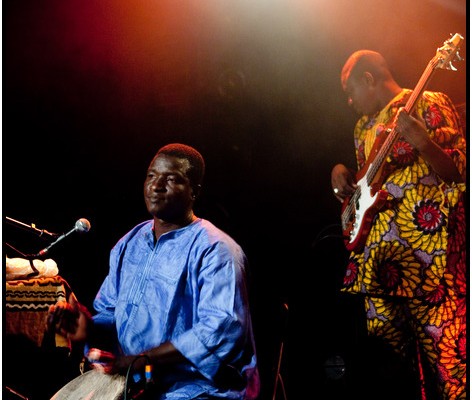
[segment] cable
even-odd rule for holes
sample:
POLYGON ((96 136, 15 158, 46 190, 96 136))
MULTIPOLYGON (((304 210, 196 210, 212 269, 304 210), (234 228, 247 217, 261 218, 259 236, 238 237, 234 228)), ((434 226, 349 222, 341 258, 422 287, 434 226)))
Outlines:
POLYGON ((330 238, 344 239, 342 233, 340 234, 334 234, 332 233, 321 236, 323 234, 329 229, 334 228, 341 228, 341 224, 331 224, 326 226, 320 231, 319 231, 311 245, 311 248, 315 248, 322 240, 330 238))
MULTIPOLYGON (((152 366, 150 357, 149 356, 144 354, 139 354, 141 355, 136 356, 129 366, 127 370, 125 382, 124 393, 124 400, 128 400, 128 385, 130 377, 131 372, 136 361, 140 359, 140 358, 144 358, 148 361, 145 367, 145 371, 146 383, 149 383, 151 379, 150 376, 152 370, 152 366)), ((134 398, 136 397, 131 397, 134 398)))
POLYGON ((20 255, 24 258, 27 259, 29 256, 26 254, 17 249, 13 246, 10 244, 6 242, 4 244, 8 247, 10 248, 20 255))

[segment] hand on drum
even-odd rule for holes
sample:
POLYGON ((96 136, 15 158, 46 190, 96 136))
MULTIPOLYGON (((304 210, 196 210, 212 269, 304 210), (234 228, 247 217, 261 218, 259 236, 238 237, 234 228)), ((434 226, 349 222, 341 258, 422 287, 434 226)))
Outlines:
POLYGON ((87 309, 76 300, 74 296, 72 296, 69 302, 61 301, 50 307, 48 312, 47 321, 47 326, 48 330, 53 330, 58 333, 71 340, 78 341, 82 341, 86 339, 88 323, 91 318, 90 314, 87 309))
POLYGON ((103 373, 110 374, 114 374, 115 372, 114 363, 116 359, 112 353, 95 348, 91 348, 88 352, 86 356, 91 368, 103 373))
POLYGON ((86 356, 91 368, 107 374, 112 374, 126 375, 131 365, 132 365, 132 372, 141 372, 144 370, 147 358, 140 356, 116 356, 109 352, 95 348, 91 348, 88 352, 86 356))

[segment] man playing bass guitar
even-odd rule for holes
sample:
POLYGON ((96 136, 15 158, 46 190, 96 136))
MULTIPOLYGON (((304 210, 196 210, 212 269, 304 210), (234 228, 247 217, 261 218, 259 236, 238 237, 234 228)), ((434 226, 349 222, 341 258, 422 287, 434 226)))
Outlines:
MULTIPOLYGON (((466 145, 458 114, 450 98, 441 92, 423 91, 432 70, 424 74, 417 90, 403 88, 395 81, 384 57, 376 51, 361 50, 352 54, 347 60, 341 72, 341 83, 349 104, 360 116, 354 130, 354 140, 358 172, 342 164, 335 165, 330 175, 334 196, 344 205, 342 214, 345 244, 350 253, 342 287, 343 292, 363 295, 366 313, 367 333, 369 337, 380 338, 383 343, 409 361, 418 375, 418 393, 412 398, 425 399, 465 399, 467 370, 466 313, 466 226, 464 206, 465 197, 466 145), (359 205, 364 201, 363 196, 368 198, 367 205, 359 205)), ((434 62, 445 61, 441 53, 434 62)), ((388 398, 377 392, 376 398, 388 398)))

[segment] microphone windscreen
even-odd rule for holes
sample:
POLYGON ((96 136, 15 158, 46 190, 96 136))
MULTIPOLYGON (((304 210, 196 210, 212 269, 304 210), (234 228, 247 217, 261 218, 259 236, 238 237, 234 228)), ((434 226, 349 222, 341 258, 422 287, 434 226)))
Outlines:
POLYGON ((90 230, 91 226, 90 222, 86 219, 84 218, 82 218, 78 220, 75 225, 75 229, 79 232, 84 233, 88 232, 90 230))

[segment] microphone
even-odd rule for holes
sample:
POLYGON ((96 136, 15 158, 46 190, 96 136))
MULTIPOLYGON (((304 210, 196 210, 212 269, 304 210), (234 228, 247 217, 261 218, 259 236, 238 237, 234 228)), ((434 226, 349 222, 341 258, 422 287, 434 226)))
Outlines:
POLYGON ((68 232, 60 236, 53 242, 48 246, 35 255, 34 257, 41 257, 46 255, 53 246, 71 234, 76 231, 80 233, 85 233, 89 231, 91 227, 91 226, 90 222, 86 219, 84 218, 80 218, 82 219, 77 220, 73 229, 72 229, 68 232))

